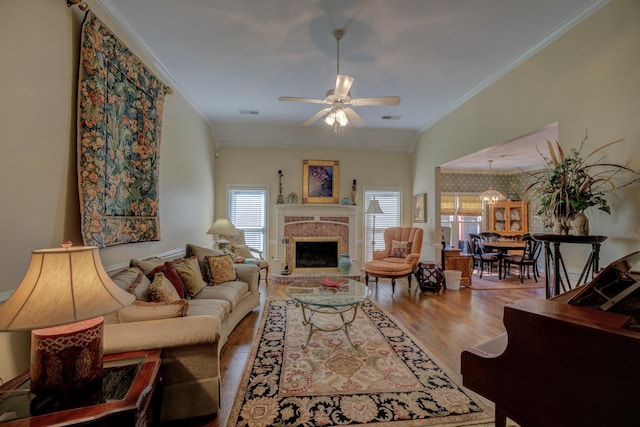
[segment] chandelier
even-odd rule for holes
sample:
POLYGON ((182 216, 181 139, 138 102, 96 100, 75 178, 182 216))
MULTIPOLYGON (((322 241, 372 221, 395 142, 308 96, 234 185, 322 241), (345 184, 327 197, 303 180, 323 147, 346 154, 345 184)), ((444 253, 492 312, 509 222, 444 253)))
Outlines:
POLYGON ((492 164, 493 160, 488 160, 489 164, 490 185, 488 189, 480 194, 480 199, 482 199, 483 203, 488 205, 492 205, 496 203, 500 200, 504 200, 505 196, 501 193, 493 189, 492 185, 493 181, 491 171, 492 164))

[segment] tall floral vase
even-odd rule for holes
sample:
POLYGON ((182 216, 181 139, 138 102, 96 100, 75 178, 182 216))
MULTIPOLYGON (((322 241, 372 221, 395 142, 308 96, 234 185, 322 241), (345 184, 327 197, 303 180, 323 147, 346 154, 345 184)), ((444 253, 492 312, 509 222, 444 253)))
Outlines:
POLYGON ((350 272, 352 264, 352 262, 350 259, 349 254, 340 254, 340 257, 338 262, 338 266, 341 274, 344 275, 348 275, 350 272))

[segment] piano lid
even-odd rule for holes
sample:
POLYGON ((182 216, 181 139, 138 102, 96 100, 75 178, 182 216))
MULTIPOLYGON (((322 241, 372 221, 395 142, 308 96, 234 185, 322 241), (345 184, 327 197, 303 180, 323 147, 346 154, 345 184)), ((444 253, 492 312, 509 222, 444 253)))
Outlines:
POLYGON ((633 318, 634 322, 628 326, 629 329, 640 330, 640 276, 631 272, 632 267, 640 262, 640 251, 636 251, 611 263, 599 272, 592 281, 578 288, 576 293, 566 302, 569 304, 627 315, 633 318))

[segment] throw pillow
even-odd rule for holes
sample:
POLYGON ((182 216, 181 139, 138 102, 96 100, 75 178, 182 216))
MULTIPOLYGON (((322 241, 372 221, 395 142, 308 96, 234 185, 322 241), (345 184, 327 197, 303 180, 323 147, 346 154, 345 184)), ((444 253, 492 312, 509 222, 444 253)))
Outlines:
POLYGON ((135 295, 136 300, 150 302, 151 298, 148 292, 148 288, 151 282, 142 272, 139 272, 137 279, 135 280, 127 290, 131 293, 135 295))
POLYGON ((168 318, 183 317, 187 316, 188 312, 189 304, 187 300, 181 299, 181 300, 170 302, 152 302, 136 301, 132 304, 117 311, 118 318, 121 323, 164 319, 168 318))
POLYGON ((236 273, 232 257, 228 255, 223 255, 219 256, 205 256, 205 265, 207 269, 207 275, 210 279, 208 284, 215 285, 229 281, 236 280, 236 273))
POLYGON ((211 279, 207 275, 207 269, 204 260, 205 256, 218 256, 224 254, 224 252, 220 250, 207 248, 191 244, 187 244, 186 251, 186 257, 197 256, 201 270, 201 273, 204 278, 206 282, 210 283, 211 279))
POLYGON ((234 245, 233 247, 232 245, 232 250, 237 256, 245 258, 253 258, 254 256, 249 249, 247 245, 234 245))
POLYGON ((174 268, 180 277, 189 295, 192 296, 198 294, 205 285, 200 269, 197 257, 193 256, 185 260, 185 262, 181 264, 174 264, 174 268))
POLYGON ((159 272, 154 277, 152 282, 149 286, 148 291, 150 295, 153 302, 169 302, 178 301, 181 299, 171 282, 165 277, 163 273, 159 272))
POLYGON ((154 278, 156 273, 163 273, 164 275, 174 287, 176 291, 180 298, 186 298, 186 293, 184 285, 181 280, 180 277, 174 268, 171 262, 167 262, 163 264, 158 266, 151 270, 152 271, 146 275, 150 280, 154 278))
POLYGON ((150 271, 157 266, 165 263, 161 258, 153 257, 146 259, 141 260, 139 259, 131 259, 130 264, 131 267, 135 267, 140 269, 145 274, 149 274, 150 271))
POLYGON ((409 255, 412 246, 412 242, 392 240, 391 245, 390 257, 405 258, 409 255))

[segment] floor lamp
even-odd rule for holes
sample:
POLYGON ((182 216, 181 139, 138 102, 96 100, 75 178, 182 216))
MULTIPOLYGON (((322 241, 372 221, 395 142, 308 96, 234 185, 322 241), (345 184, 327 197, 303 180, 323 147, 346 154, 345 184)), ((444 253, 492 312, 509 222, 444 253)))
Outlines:
POLYGON ((379 203, 374 196, 372 200, 370 200, 368 207, 365 213, 368 214, 372 214, 373 216, 372 242, 372 255, 375 250, 375 226, 376 214, 382 214, 384 213, 380 207, 379 203))

